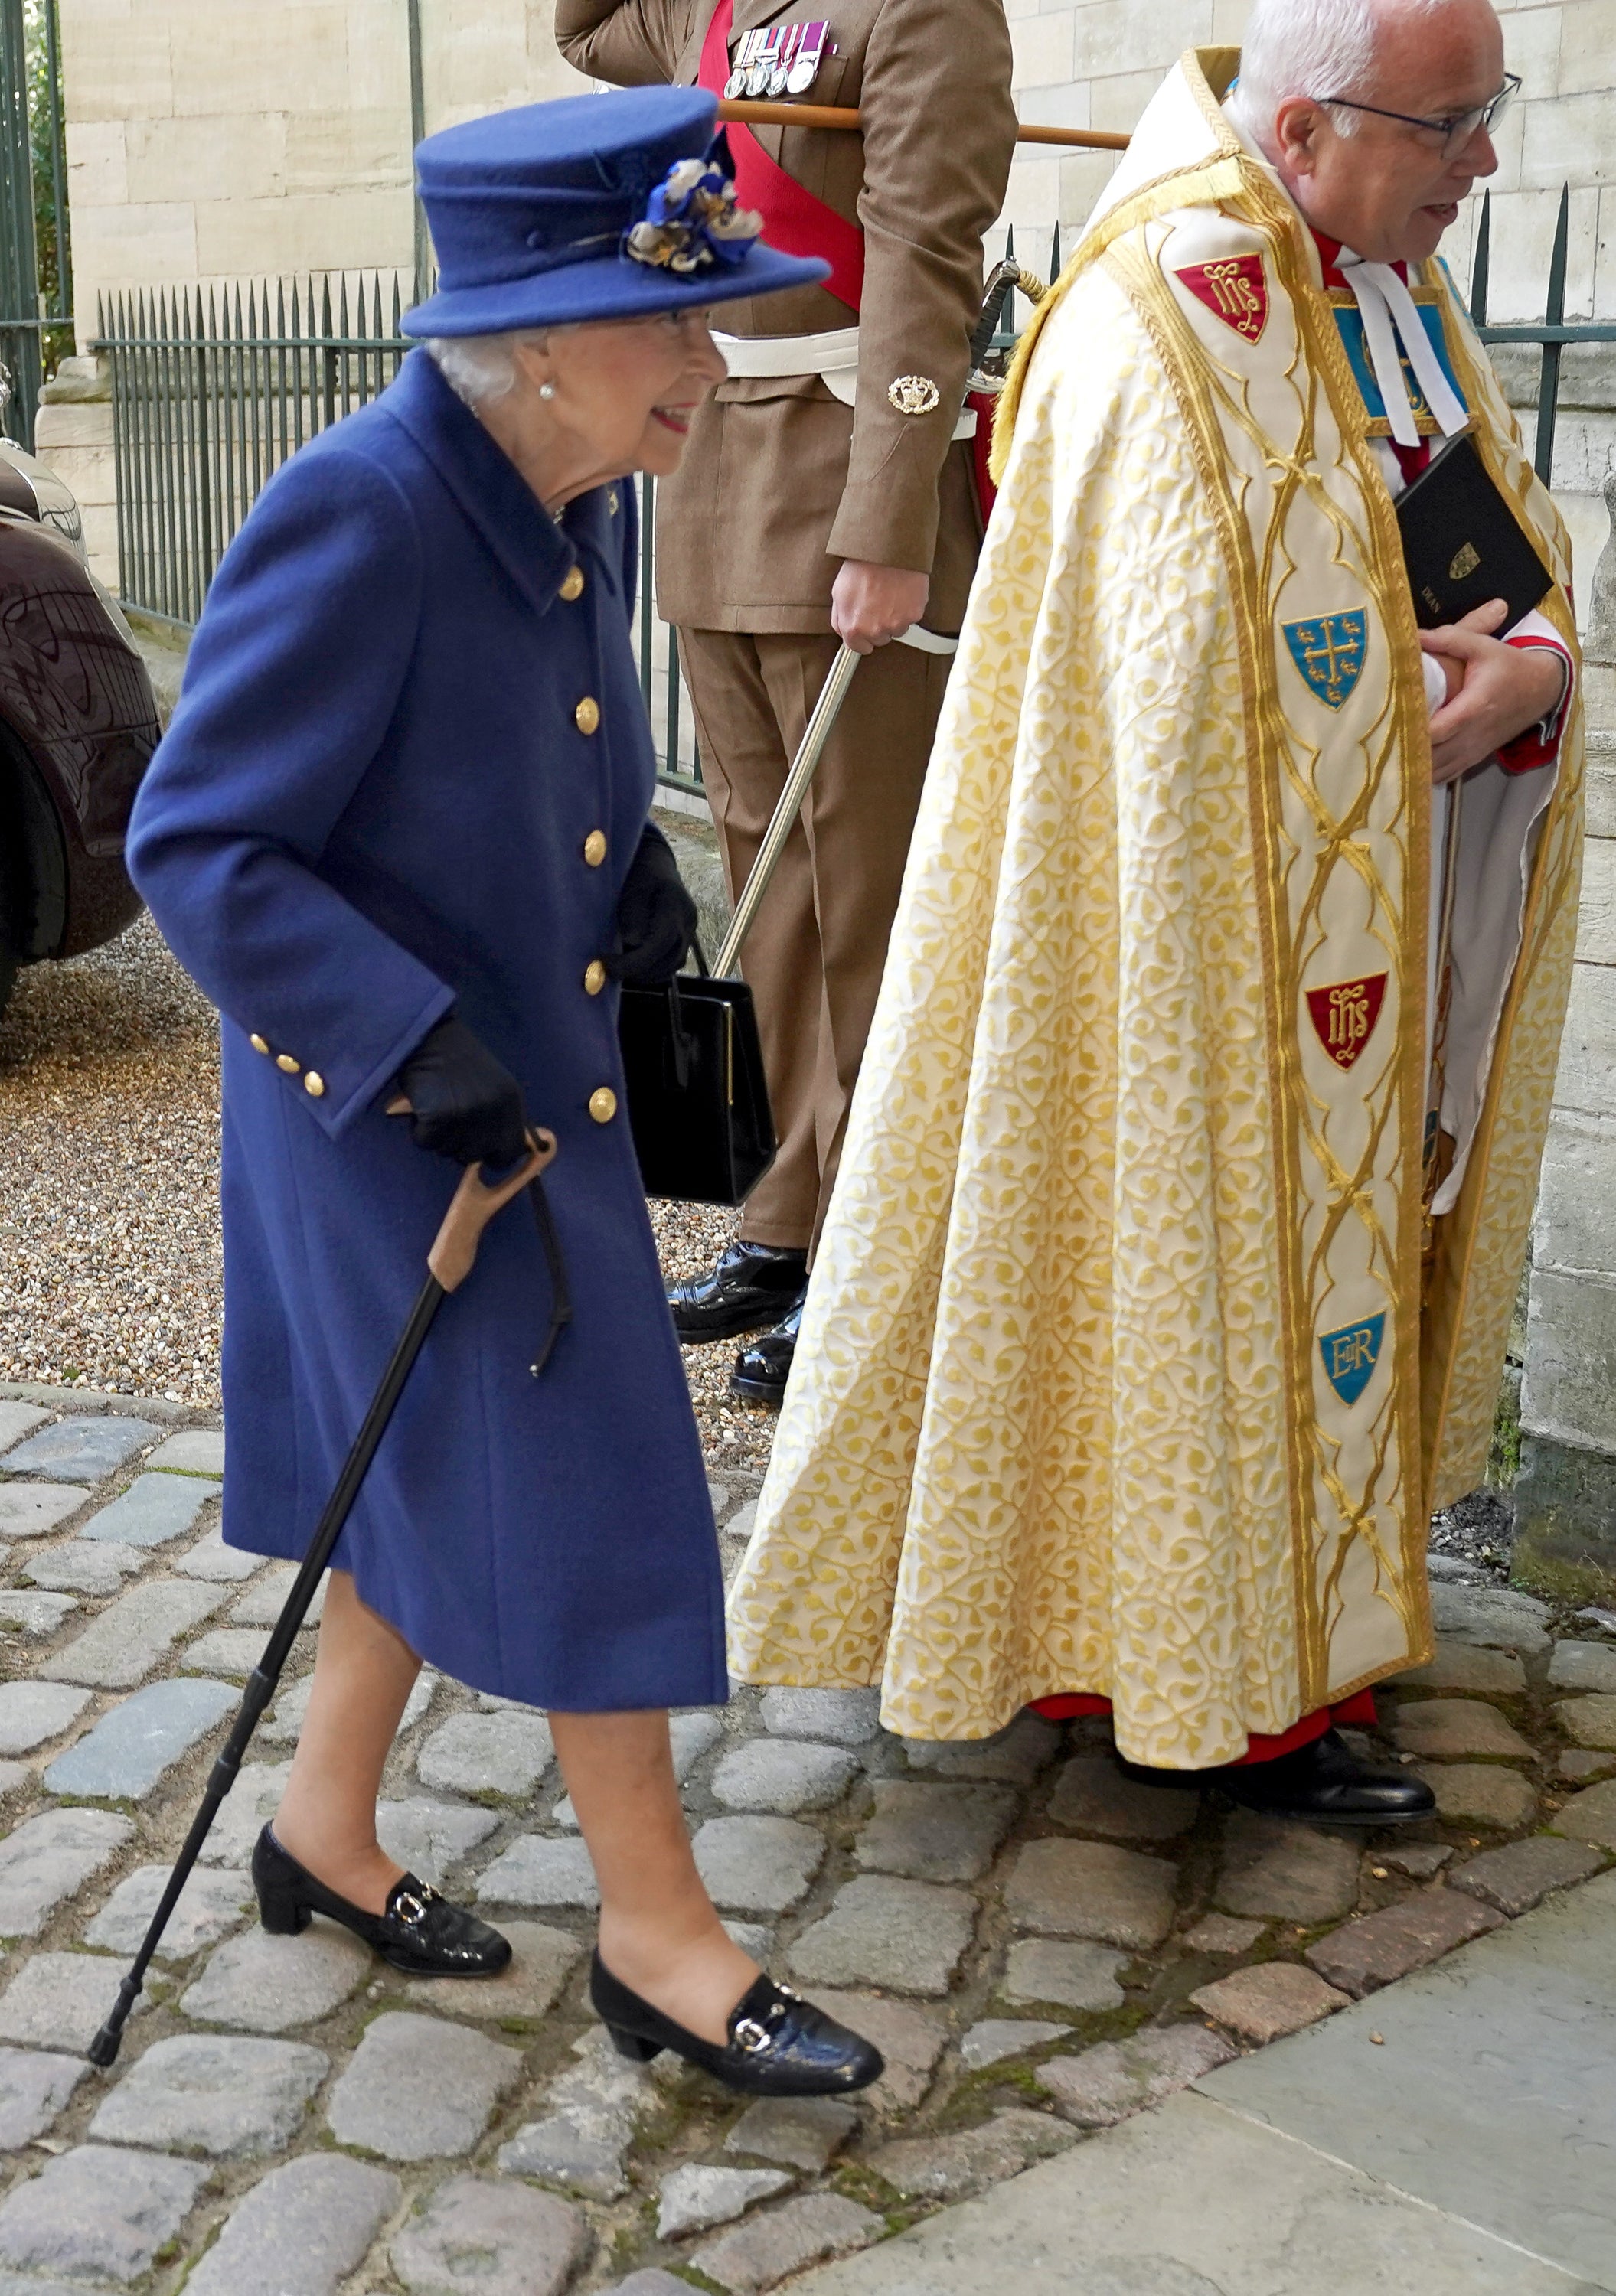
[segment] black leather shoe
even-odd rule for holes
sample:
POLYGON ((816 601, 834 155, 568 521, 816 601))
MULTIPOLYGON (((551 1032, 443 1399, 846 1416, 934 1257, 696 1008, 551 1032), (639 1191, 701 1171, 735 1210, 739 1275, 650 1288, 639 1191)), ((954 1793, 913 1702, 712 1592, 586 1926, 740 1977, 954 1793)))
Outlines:
POLYGON ((369 1913, 330 1890, 283 1849, 267 1824, 255 1846, 251 1865, 262 1928, 272 1934, 298 1934, 316 1911, 347 1926, 394 1967, 415 1975, 488 1978, 497 1974, 511 1962, 512 1947, 503 1935, 407 1872, 395 1885, 380 1916, 369 1913))
POLYGON ((1436 1801, 1431 1787, 1403 1767, 1374 1764, 1354 1754, 1337 1731, 1330 1730, 1304 1747, 1271 1761, 1188 1772, 1148 1768, 1119 1759, 1122 1773, 1138 1784, 1182 1787, 1213 1785, 1243 1808, 1305 1822, 1369 1828, 1409 1824, 1432 1816, 1436 1801))
POLYGON ((771 1325, 802 1292, 806 1285, 807 1251, 780 1249, 739 1241, 729 1246, 711 1271, 702 1276, 669 1284, 667 1294, 677 1336, 686 1345, 732 1338, 771 1325))
POLYGON ((758 2096, 798 2096, 847 2094, 862 2089, 881 2077, 884 2060, 873 2046, 764 1973, 760 1974, 729 2016, 727 2044, 721 2048, 692 2034, 626 1987, 603 1965, 597 1950, 591 1960, 590 1997, 619 2054, 646 2063, 665 2049, 672 2051, 740 2093, 758 2096))
POLYGON ((741 1351, 732 1372, 729 1389, 734 1394, 778 1410, 782 1403, 794 1357, 806 1295, 797 1300, 787 1316, 741 1351))

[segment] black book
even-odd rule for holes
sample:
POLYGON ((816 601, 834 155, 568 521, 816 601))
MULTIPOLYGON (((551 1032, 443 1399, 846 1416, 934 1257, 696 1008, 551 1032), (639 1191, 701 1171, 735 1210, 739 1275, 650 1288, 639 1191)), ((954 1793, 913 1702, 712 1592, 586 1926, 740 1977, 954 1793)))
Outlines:
POLYGON ((1500 630, 1511 627, 1553 587, 1553 577, 1485 467, 1472 434, 1465 430, 1448 442, 1397 500, 1396 506, 1417 622, 1424 629, 1452 624, 1476 607, 1503 597, 1509 610, 1500 630))

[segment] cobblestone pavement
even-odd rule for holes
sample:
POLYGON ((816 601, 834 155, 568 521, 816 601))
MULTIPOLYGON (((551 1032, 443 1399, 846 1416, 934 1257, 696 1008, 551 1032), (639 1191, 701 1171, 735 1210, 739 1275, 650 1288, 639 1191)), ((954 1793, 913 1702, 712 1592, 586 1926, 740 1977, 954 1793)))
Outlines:
MULTIPOLYGON (((1616 1856, 1616 1644, 1596 1618, 1560 1621, 1526 1595, 1449 1576, 1438 1586, 1439 1655, 1382 1702, 1387 1747, 1431 1777, 1441 1815, 1413 1833, 1362 1841, 1238 1816, 1210 1796, 1141 1792, 1123 1783, 1095 1725, 1061 1731, 1026 1717, 995 1742, 951 1751, 905 1744, 879 1731, 873 1693, 775 1691, 675 1720, 676 1748, 702 1872, 748 1946, 882 2046, 889 2072, 858 2102, 748 2105, 669 2061, 632 2067, 611 2055, 584 2001, 593 1884, 539 1715, 439 1679, 421 1684, 389 1767, 382 1836, 396 1856, 496 1919, 517 1947, 513 1970, 491 1985, 407 1981, 324 1922, 300 1939, 268 1939, 254 1923, 246 1860, 294 1746, 314 1636, 308 1633, 180 1911, 111 2077, 83 2059, 193 1811, 202 1774, 286 1585, 287 1568, 226 1551, 215 1528, 221 1438, 187 1406, 0 1389, 0 1939, 1 2291, 53 2296, 88 2284, 201 2296, 322 2296, 339 2288, 516 2296, 620 2287, 647 2296, 693 2285, 748 2296, 1079 2142, 1229 2060, 1327 2016, 1594 1874, 1616 1856)), ((734 1467, 715 1480, 728 1562, 744 1548, 758 1477, 734 1467)))

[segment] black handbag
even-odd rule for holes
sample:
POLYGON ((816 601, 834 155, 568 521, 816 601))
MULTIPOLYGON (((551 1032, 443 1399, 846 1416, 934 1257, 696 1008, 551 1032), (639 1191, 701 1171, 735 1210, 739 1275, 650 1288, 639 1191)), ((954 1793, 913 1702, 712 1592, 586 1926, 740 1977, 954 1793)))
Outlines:
POLYGON ((622 989, 618 1029, 633 1138, 647 1196, 737 1207, 774 1162, 777 1146, 751 988, 739 980, 710 977, 703 967, 698 974, 676 976, 665 988, 622 989))
POLYGON ((697 946, 698 973, 677 975, 665 988, 622 989, 618 1033, 635 1146, 647 1196, 736 1207, 773 1164, 777 1146, 751 993, 746 983, 729 976, 801 807, 859 657, 844 644, 828 673, 711 974, 697 946))

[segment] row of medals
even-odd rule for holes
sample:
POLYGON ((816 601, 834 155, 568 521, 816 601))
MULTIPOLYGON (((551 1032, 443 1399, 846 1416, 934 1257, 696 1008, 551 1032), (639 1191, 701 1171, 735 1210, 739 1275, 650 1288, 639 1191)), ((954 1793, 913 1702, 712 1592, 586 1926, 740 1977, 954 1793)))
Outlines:
POLYGON ((727 100, 804 94, 812 87, 824 55, 830 28, 827 21, 817 20, 753 29, 742 37, 724 92, 727 100))

